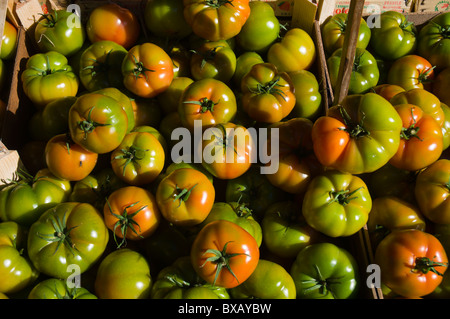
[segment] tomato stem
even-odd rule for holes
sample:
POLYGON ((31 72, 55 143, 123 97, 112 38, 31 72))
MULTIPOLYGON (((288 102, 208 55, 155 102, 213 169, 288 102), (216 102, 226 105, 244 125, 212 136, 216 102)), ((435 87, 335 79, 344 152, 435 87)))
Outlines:
POLYGON ((126 169, 128 165, 132 162, 135 162, 141 160, 145 157, 145 152, 149 152, 149 149, 143 149, 133 145, 125 149, 121 149, 122 154, 115 156, 114 159, 124 159, 126 160, 124 165, 123 166, 123 176, 125 175, 126 169))
POLYGON ((357 198, 357 196, 353 197, 350 197, 364 187, 360 187, 350 192, 350 190, 349 189, 337 191, 330 191, 329 194, 332 199, 328 202, 328 205, 332 203, 337 202, 342 205, 344 206, 348 204, 352 200, 353 200, 357 198))
POLYGON ((212 112, 214 112, 214 106, 218 104, 221 101, 219 100, 218 102, 214 102, 206 97, 204 97, 199 100, 200 101, 185 101, 182 103, 188 104, 188 103, 200 105, 201 108, 200 109, 201 113, 205 113, 209 111, 212 112))
POLYGON ((232 0, 206 0, 206 5, 211 7, 214 8, 218 8, 223 5, 227 4, 231 4, 229 5, 234 6, 232 2, 234 1, 232 0))
POLYGON ((80 121, 77 122, 78 126, 78 128, 84 132, 84 139, 86 140, 88 134, 93 132, 95 128, 101 126, 106 126, 110 124, 104 124, 93 121, 92 122, 91 115, 91 114, 95 106, 91 107, 93 108, 90 108, 87 119, 80 121))
POLYGON ((192 192, 192 191, 198 184, 193 185, 190 189, 184 188, 183 189, 176 186, 174 197, 173 201, 180 200, 178 208, 179 207, 180 207, 182 202, 186 202, 189 198, 192 192))
POLYGON ((350 137, 355 138, 363 137, 365 136, 369 136, 370 132, 365 129, 363 125, 365 117, 365 114, 363 113, 360 123, 357 123, 353 122, 350 116, 347 112, 343 106, 339 106, 339 111, 343 119, 346 128, 340 128, 340 130, 343 130, 349 133, 350 137))
POLYGON ((318 290, 320 295, 325 295, 329 292, 335 298, 336 298, 335 294, 331 288, 330 286, 334 284, 335 285, 339 285, 340 281, 339 280, 343 277, 333 278, 328 278, 324 279, 320 271, 319 267, 315 264, 313 266, 317 274, 318 279, 316 278, 309 280, 304 280, 300 283, 305 284, 311 283, 315 284, 311 286, 304 289, 305 293, 308 294, 315 290, 318 290))
POLYGON ((440 266, 444 267, 448 267, 448 263, 437 262, 433 261, 426 257, 417 257, 415 260, 415 266, 412 271, 422 272, 420 273, 426 274, 430 271, 443 277, 443 273, 438 272, 435 267, 440 266))
POLYGON ((402 129, 400 135, 401 138, 406 140, 410 140, 412 138, 416 138, 422 141, 422 140, 418 135, 418 134, 420 127, 416 127, 417 122, 414 116, 414 107, 412 107, 411 110, 412 124, 407 128, 402 127, 402 129))
POLYGON ((274 94, 280 95, 286 102, 286 93, 284 92, 279 88, 277 87, 283 87, 278 83, 281 79, 282 78, 278 77, 264 84, 257 83, 256 89, 249 88, 249 91, 256 94, 269 94, 276 95, 274 94))

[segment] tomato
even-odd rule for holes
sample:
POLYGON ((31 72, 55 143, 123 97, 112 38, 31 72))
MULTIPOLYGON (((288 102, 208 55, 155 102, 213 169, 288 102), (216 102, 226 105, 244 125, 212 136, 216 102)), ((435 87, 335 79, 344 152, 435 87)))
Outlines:
POLYGON ((0 285, 0 293, 10 294, 18 292, 31 285, 38 277, 39 273, 33 266, 24 250, 26 246, 27 229, 12 221, 5 221, 0 223, 0 274, 2 278, 0 285))
POLYGON ((29 131, 34 140, 48 141, 51 138, 56 135, 68 132, 68 116, 70 108, 78 98, 74 96, 67 96, 54 100, 43 107, 43 109, 35 111, 29 120, 29 131))
POLYGON ((256 221, 252 215, 252 211, 245 204, 236 202, 215 202, 211 210, 206 218, 200 225, 202 227, 211 222, 217 220, 227 220, 235 223, 244 229, 252 235, 255 239, 259 247, 262 241, 262 234, 261 225, 256 221))
POLYGON ((65 56, 55 51, 50 51, 45 53, 38 53, 31 56, 27 61, 25 69, 21 75, 21 79, 24 92, 34 105, 39 109, 43 108, 47 104, 54 100, 68 96, 76 96, 78 91, 79 83, 78 76, 74 73, 65 56))
POLYGON ((69 287, 66 282, 67 281, 55 278, 50 278, 42 281, 35 285, 28 295, 28 299, 97 299, 97 297, 91 293, 85 288, 81 287, 69 287))
POLYGON ((257 53, 262 54, 266 53, 272 44, 278 39, 281 29, 280 22, 276 16, 272 6, 268 3, 261 1, 249 1, 250 15, 240 31, 236 36, 236 44, 244 51, 256 52, 257 53))
MULTIPOLYGON (((308 184, 314 176, 321 172, 322 168, 314 153, 311 133, 313 125, 312 121, 305 118, 294 118, 286 121, 275 123, 270 126, 270 130, 269 137, 266 143, 267 152, 271 157, 275 156, 278 163, 278 167, 276 171, 271 171, 264 174, 272 185, 290 194, 300 194, 304 193, 308 184), (272 146, 277 144, 278 150, 273 154, 272 146), (278 129, 278 134, 274 136, 272 130, 278 129)), ((267 168, 274 164, 270 160, 266 165, 267 168)))
POLYGON ((267 250, 278 257, 287 258, 295 258, 300 251, 307 246, 317 241, 319 233, 307 224, 301 212, 298 208, 298 204, 293 201, 281 201, 268 206, 261 221, 261 225, 263 233, 263 243, 267 250))
POLYGON ((109 195, 103 209, 103 215, 106 225, 113 233, 114 238, 118 249, 126 244, 128 240, 141 240, 148 237, 154 233, 160 222, 161 216, 155 197, 151 192, 141 187, 131 186, 125 186, 116 190, 109 195), (118 238, 122 238, 119 244, 118 238))
POLYGON ((443 136, 443 150, 447 150, 449 148, 450 144, 450 108, 447 104, 441 103, 441 107, 444 113, 444 122, 441 127, 443 136))
POLYGON ((198 80, 206 78, 213 78, 226 83, 232 78, 236 69, 236 56, 233 50, 225 40, 220 40, 218 41, 209 41, 205 42, 197 48, 194 51, 190 60, 190 71, 193 79, 198 80))
POLYGON ((341 170, 354 174, 373 172, 386 164, 397 151, 399 146, 402 123, 400 117, 393 106, 382 97, 374 93, 368 93, 360 95, 349 95, 342 101, 341 105, 337 105, 330 108, 326 116, 319 117, 314 123, 312 131, 313 148, 317 158, 323 166, 341 170))
POLYGON ((81 49, 84 43, 86 35, 85 30, 85 26, 80 22, 80 18, 74 13, 68 10, 62 9, 44 15, 38 20, 34 32, 34 39, 38 47, 41 52, 56 51, 67 57, 72 56, 81 49))
POLYGON ((45 156, 48 169, 57 177, 64 180, 73 181, 78 181, 89 175, 97 164, 98 154, 87 150, 74 142, 71 138, 69 133, 55 135, 47 142, 45 150, 45 156))
POLYGON ((367 222, 372 206, 372 199, 366 184, 362 179, 355 175, 334 170, 328 170, 312 179, 309 184, 303 199, 302 210, 303 215, 307 223, 316 230, 330 237, 344 237, 352 235, 359 231, 367 222))
POLYGON ((33 223, 48 209, 58 204, 66 201, 71 193, 72 187, 69 181, 63 180, 58 178, 51 173, 48 168, 43 168, 37 172, 34 176, 28 175, 21 175, 19 181, 10 184, 1 189, 0 194, 0 219, 3 221, 14 221, 23 226, 28 227, 33 223))
POLYGON ((450 50, 449 28, 450 24, 450 14, 446 12, 436 16, 427 22, 421 29, 418 36, 418 41, 417 50, 418 54, 428 60, 438 71, 450 66, 450 62, 448 60, 448 54, 450 50))
MULTIPOLYGON (((348 94, 360 94, 368 92, 369 90, 377 85, 380 77, 380 73, 375 58, 368 50, 356 48, 356 50, 353 67, 350 79, 348 90, 348 94)), ((335 51, 327 60, 327 65, 329 69, 330 79, 332 87, 336 88, 338 79, 341 60, 343 50, 342 48, 335 51)))
POLYGON ((374 87, 373 89, 374 93, 376 93, 380 95, 389 101, 397 94, 406 90, 401 87, 401 86, 393 84, 389 84, 385 83, 386 84, 381 84, 374 87))
POLYGON ((12 60, 16 55, 17 48, 18 42, 18 31, 16 27, 7 20, 5 20, 2 38, 1 44, 2 42, 0 53, 0 60, 5 61, 12 60))
POLYGON ((188 86, 184 91, 178 105, 178 111, 182 125, 192 131, 196 120, 200 120, 203 128, 210 127, 214 125, 227 123, 233 119, 236 113, 237 105, 235 94, 229 86, 220 80, 209 78, 195 81, 188 86))
POLYGON ((164 168, 165 158, 165 153, 162 145, 155 136, 148 132, 129 132, 123 139, 120 144, 115 150, 111 152, 111 166, 118 177, 128 184, 137 186, 152 183, 164 168))
POLYGON ((71 136, 74 142, 95 153, 102 154, 110 152, 118 147, 127 133, 128 127, 128 120, 127 115, 118 101, 111 97, 100 93, 88 93, 79 97, 69 110, 69 128, 71 136))
POLYGON ((210 181, 212 183, 214 182, 214 178, 201 164, 197 163, 186 163, 182 161, 175 160, 175 161, 170 164, 165 170, 165 175, 167 175, 176 170, 180 168, 190 168, 198 170, 206 176, 210 181))
POLYGON ((216 178, 228 180, 236 178, 242 175, 249 170, 254 160, 255 150, 254 146, 256 142, 250 131, 243 126, 229 122, 225 124, 219 124, 211 128, 205 133, 204 138, 201 144, 202 150, 202 164, 205 169, 216 178))
POLYGON ((246 51, 237 56, 236 63, 236 69, 234 74, 231 80, 233 85, 239 88, 241 83, 242 78, 249 72, 253 65, 260 63, 264 63, 264 61, 260 54, 252 51, 246 51))
POLYGON ((233 288, 246 281, 256 268, 258 263, 260 254, 257 243, 253 236, 235 223, 225 220, 218 220, 207 224, 198 233, 192 245, 190 256, 192 265, 199 276, 207 282, 215 286, 227 288, 233 288))
POLYGON ((410 104, 415 105, 421 108, 423 112, 430 115, 441 125, 444 123, 445 118, 444 113, 441 107, 441 103, 437 97, 426 89, 415 88, 396 94, 390 101, 393 106, 401 104, 410 104))
POLYGON ((260 259, 256 268, 247 280, 240 285, 229 290, 233 299, 296 299, 296 290, 294 280, 287 270, 278 264, 268 260, 260 259))
POLYGON ((133 107, 134 115, 135 127, 142 126, 153 126, 157 127, 160 123, 162 118, 162 109, 160 103, 155 99, 138 98, 136 99, 131 99, 132 107, 133 107))
POLYGON ((309 245, 298 254, 290 270, 290 273, 295 283, 297 294, 297 299, 348 299, 355 298, 359 291, 360 286, 359 275, 359 267, 354 257, 345 249, 328 242, 309 245))
POLYGON ((447 271, 448 261, 447 256, 442 245, 436 237, 428 233, 414 229, 394 231, 387 236, 379 243, 375 252, 375 262, 380 266, 381 276, 381 281, 394 292, 405 297, 421 297, 430 294, 442 282, 443 274, 447 271))
POLYGON ((371 35, 370 44, 371 50, 383 59, 390 60, 396 60, 406 55, 414 53, 417 46, 417 31, 416 27, 413 23, 408 21, 403 13, 392 11, 382 12, 379 18, 379 26, 373 27, 371 30, 371 35))
MULTIPOLYGON (((348 28, 348 13, 338 13, 327 18, 322 24, 321 29, 323 41, 323 45, 326 53, 329 55, 333 54, 337 49, 342 48, 344 43, 345 33, 348 28)), ((361 18, 358 34, 357 42, 356 47, 362 49, 366 49, 369 43, 371 35, 371 30, 368 26, 365 20, 361 18)))
POLYGON ((425 113, 421 108, 411 104, 399 104, 394 106, 402 119, 403 126, 401 136, 399 149, 389 161, 390 164, 401 169, 415 171, 426 167, 435 162, 440 157, 443 150, 443 138, 441 126, 431 115, 425 113))
POLYGON ((121 71, 121 64, 128 51, 122 46, 112 41, 105 40, 95 42, 83 51, 80 57, 79 70, 79 75, 82 85, 90 92, 110 87, 119 88, 123 88, 123 79, 121 71))
POLYGON ((174 76, 173 64, 169 55, 160 47, 152 43, 147 42, 145 43, 136 45, 131 48, 128 52, 122 63, 122 73, 124 80, 124 86, 130 91, 140 97, 147 98, 152 98, 165 91, 170 85, 174 76))
POLYGON ((189 77, 174 77, 174 78, 169 87, 163 92, 156 97, 156 98, 160 105, 161 109, 164 114, 168 114, 172 112, 177 112, 179 103, 184 90, 191 84, 195 81, 189 77))
POLYGON ((292 28, 285 33, 280 42, 276 42, 271 45, 267 53, 267 62, 274 64, 280 72, 291 72, 310 68, 316 59, 317 51, 314 42, 309 34, 301 28, 292 28))
POLYGON ((317 119, 322 112, 322 97, 319 83, 314 73, 306 70, 298 70, 300 71, 290 72, 289 75, 292 81, 294 88, 294 93, 296 98, 296 102, 294 107, 289 116, 307 118, 313 121, 317 119))
POLYGON ((42 273, 55 278, 67 279, 71 273, 66 267, 73 264, 78 266, 81 274, 90 268, 99 260, 106 248, 108 242, 109 236, 108 230, 102 217, 98 210, 90 204, 77 202, 63 202, 44 212, 36 222, 32 224, 29 230, 28 242, 27 246, 29 256, 34 266, 42 273))
POLYGON ((151 299, 230 299, 227 289, 222 287, 214 287, 199 277, 192 266, 189 256, 184 256, 179 258, 172 264, 159 272, 152 286, 151 295, 151 299))
POLYGON ((249 0, 206 0, 183 0, 184 9, 183 13, 186 21, 191 27, 194 34, 209 41, 226 40, 232 38, 238 34, 247 20, 250 14, 249 0))
POLYGON ((144 12, 144 20, 146 28, 152 33, 161 37, 173 39, 181 39, 186 37, 192 33, 192 30, 189 24, 185 20, 183 11, 184 7, 183 2, 178 0, 152 0, 147 2, 144 12))
POLYGON ((252 212, 252 216, 258 221, 262 219, 266 210, 270 205, 287 198, 287 194, 280 189, 272 185, 266 177, 260 173, 260 168, 252 165, 248 171, 242 175, 236 178, 227 180, 226 190, 226 194, 225 198, 227 202, 238 202, 246 204, 252 212))
POLYGON ((439 98, 441 102, 447 105, 450 105, 450 90, 448 90, 448 88, 450 84, 450 67, 448 67, 437 73, 435 79, 432 83, 432 87, 431 92, 439 98))
POLYGON ((280 121, 288 115, 294 107, 296 102, 296 98, 294 92, 294 86, 288 73, 280 71, 273 63, 260 63, 252 66, 250 70, 242 79, 240 87, 242 93, 241 104, 244 111, 254 120, 258 122, 269 123, 275 123, 280 121))
POLYGON ((92 43, 99 41, 106 40, 114 41, 122 46, 127 50, 135 44, 140 34, 140 24, 137 16, 132 12, 130 10, 115 3, 109 3, 96 7, 90 14, 86 26, 86 32, 89 39, 92 43))
POLYGON ((188 168, 180 168, 172 172, 165 177, 158 186, 156 196, 157 203, 163 217, 174 224, 187 227, 200 224, 208 215, 213 205, 215 197, 215 190, 213 185, 205 175, 196 169, 188 168))
POLYGON ((423 215, 415 205, 405 201, 398 197, 390 195, 374 198, 367 225, 369 234, 374 248, 390 233, 397 230, 406 229, 416 229, 424 231, 427 223, 423 215))
POLYGON ((448 224, 450 220, 450 160, 444 159, 440 159, 418 173, 415 185, 415 196, 418 206, 425 217, 426 217, 434 223, 441 224, 448 224))
POLYGON ((149 133, 155 137, 158 140, 162 147, 165 155, 168 150, 168 147, 167 142, 164 137, 158 130, 153 127, 146 125, 140 125, 142 126, 137 126, 131 131, 134 132, 145 132, 149 133))
POLYGON ((424 88, 427 90, 431 90, 431 83, 434 78, 433 66, 425 59, 417 55, 406 55, 393 62, 389 70, 388 77, 388 83, 398 85, 407 90, 414 88, 424 88))
POLYGON ((136 251, 127 248, 123 248, 118 250, 113 251, 104 257, 101 261, 95 279, 95 292, 99 299, 148 299, 153 281, 150 272, 150 268, 148 262, 142 254, 136 251))

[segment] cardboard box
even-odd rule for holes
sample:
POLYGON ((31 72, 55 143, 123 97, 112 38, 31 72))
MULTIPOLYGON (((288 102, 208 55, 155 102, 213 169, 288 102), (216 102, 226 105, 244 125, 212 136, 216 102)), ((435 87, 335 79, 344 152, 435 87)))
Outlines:
POLYGON ((450 0, 417 0, 416 6, 415 8, 415 12, 423 13, 432 12, 439 12, 450 11, 450 0))
MULTIPOLYGON (((364 6, 363 15, 369 15, 375 13, 381 13, 387 11, 395 11, 403 13, 407 13, 412 11, 413 9, 414 0, 365 0, 364 6)), ((329 3, 334 2, 334 7, 333 14, 344 13, 348 13, 349 8, 351 0, 330 0, 329 3)))

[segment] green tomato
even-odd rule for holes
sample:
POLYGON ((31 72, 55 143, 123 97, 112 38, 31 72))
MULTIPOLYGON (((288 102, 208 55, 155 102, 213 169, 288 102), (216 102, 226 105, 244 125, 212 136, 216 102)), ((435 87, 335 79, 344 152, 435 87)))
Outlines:
POLYGON ((295 283, 298 299, 347 299, 354 298, 358 294, 360 283, 358 274, 359 270, 358 265, 355 259, 347 250, 327 242, 310 245, 302 250, 297 256, 291 267, 290 273, 295 283))
POLYGON ((293 110, 291 111, 290 116, 297 117, 307 118, 313 121, 322 113, 322 96, 320 90, 319 83, 314 73, 306 70, 298 70, 300 71, 290 72, 289 75, 293 83, 296 102, 293 110))
POLYGON ((375 25, 371 30, 370 46, 374 53, 386 60, 395 60, 406 55, 411 54, 414 52, 417 46, 417 31, 415 25, 407 20, 407 18, 402 13, 393 11, 387 11, 380 14, 379 26, 375 25))
POLYGON ((300 211, 297 203, 290 201, 286 201, 273 204, 269 206, 261 222, 263 237, 263 243, 269 252, 276 256, 284 258, 294 258, 302 249, 316 241, 319 233, 307 224, 300 211))
POLYGON ((365 225, 368 220, 368 215, 372 208, 372 198, 366 185, 360 177, 348 173, 335 170, 328 170, 312 179, 308 186, 303 199, 302 210, 303 215, 307 223, 316 230, 330 237, 344 237, 352 235, 359 231, 365 225))
POLYGON ((209 284, 199 277, 193 267, 189 255, 177 258, 172 265, 166 267, 159 272, 152 287, 150 298, 153 299, 229 299, 230 297, 227 289, 209 284))
POLYGON ((71 56, 80 50, 84 43, 86 36, 84 25, 80 21, 79 17, 73 12, 66 10, 57 10, 52 13, 44 14, 37 23, 34 33, 34 38, 41 52, 56 51, 67 57, 71 56))
MULTIPOLYGON (((338 49, 343 47, 345 35, 345 33, 348 28, 348 13, 341 13, 330 16, 322 23, 321 29, 323 41, 323 45, 326 53, 330 55, 338 49)), ((362 49, 366 49, 369 43, 371 35, 371 30, 368 26, 365 20, 361 18, 356 47, 362 49)))
MULTIPOLYGON (((356 48, 356 50, 353 68, 350 79, 348 91, 349 94, 360 94, 368 92, 369 90, 377 85, 379 80, 380 74, 377 62, 373 55, 368 50, 356 48)), ((327 64, 329 71, 331 84, 335 89, 339 79, 338 79, 341 60, 343 50, 342 48, 336 50, 327 60, 327 64)))
POLYGON ((97 299, 97 297, 91 293, 86 289, 82 287, 69 287, 66 280, 63 280, 55 278, 50 278, 44 280, 35 285, 28 295, 28 299, 97 299))
POLYGON ((79 80, 69 64, 67 58, 61 53, 54 51, 49 51, 45 53, 38 53, 30 57, 27 62, 24 70, 21 76, 22 85, 25 94, 38 109, 42 108, 47 104, 57 99, 68 96, 76 96, 78 92, 79 80))
POLYGON ((236 69, 234 74, 232 78, 232 81, 235 86, 240 87, 241 81, 244 76, 249 72, 253 65, 261 63, 264 63, 264 61, 260 54, 257 53, 252 51, 248 51, 241 54, 237 57, 236 64, 236 69))
POLYGON ((56 177, 46 168, 40 170, 33 176, 28 176, 3 188, 0 192, 0 219, 4 221, 14 221, 21 225, 28 227, 33 223, 48 209, 60 203, 64 202, 69 198, 72 188, 70 182, 56 177))
POLYGON ((18 41, 18 31, 14 25, 7 20, 4 20, 4 27, 3 34, 1 40, 2 45, 1 46, 0 55, 0 59, 5 61, 14 59, 17 51, 18 41))
POLYGON ((257 267, 247 280, 236 287, 230 289, 230 294, 233 299, 296 299, 296 288, 294 280, 287 270, 277 263, 267 260, 259 259, 257 267))
POLYGON ((252 1, 249 3, 250 9, 250 14, 241 30, 236 37, 236 43, 245 51, 252 51, 261 54, 266 53, 271 45, 278 39, 280 31, 280 23, 272 7, 269 3, 262 1, 252 1))
POLYGON ((102 216, 98 210, 92 205, 87 203, 71 202, 65 202, 59 204, 43 213, 41 217, 34 223, 30 227, 27 246, 29 256, 35 267, 42 273, 55 278, 66 279, 73 273, 67 267, 71 265, 77 265, 81 274, 89 269, 93 264, 99 260, 106 248, 109 238, 109 233, 102 216))
POLYGON ((103 258, 99 266, 95 280, 95 292, 99 299, 147 299, 150 295, 151 287, 153 283, 148 262, 143 255, 136 251, 127 248, 123 248, 118 250, 113 251, 103 258))
POLYGON ((38 277, 39 273, 32 264, 23 249, 26 247, 26 239, 27 233, 26 229, 15 222, 11 221, 0 222, 0 276, 2 279, 0 282, 0 293, 11 294, 18 292, 31 285, 38 277))
POLYGON ((227 220, 232 222, 238 225, 244 229, 252 235, 255 239, 259 247, 262 241, 262 230, 260 225, 254 218, 251 211, 245 204, 241 204, 237 202, 215 202, 210 212, 206 218, 199 227, 202 227, 211 222, 217 220, 227 220))

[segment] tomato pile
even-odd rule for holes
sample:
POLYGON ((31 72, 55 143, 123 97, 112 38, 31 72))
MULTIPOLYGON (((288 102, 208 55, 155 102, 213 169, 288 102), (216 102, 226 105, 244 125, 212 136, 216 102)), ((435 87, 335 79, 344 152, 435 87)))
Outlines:
MULTIPOLYGON (((39 52, 30 55, 21 73, 21 85, 34 110, 28 124, 29 142, 19 151, 26 169, 0 187, 0 294, 6 298, 137 299, 237 299, 252 298, 275 299, 342 299, 359 297, 364 284, 361 266, 347 241, 367 224, 386 297, 411 298, 448 298, 450 291, 446 271, 450 216, 450 161, 445 152, 450 144, 449 81, 448 60, 450 14, 442 14, 418 32, 400 13, 387 12, 381 16, 381 29, 369 28, 363 19, 349 93, 341 104, 328 108, 325 115, 315 61, 318 53, 311 35, 299 28, 285 28, 267 2, 242 0, 149 0, 143 11, 143 25, 134 12, 111 1, 92 10, 83 25, 74 14, 62 10, 45 15, 37 23, 34 39, 39 52), (180 148, 180 139, 188 133, 191 139, 180 148), (198 130, 209 137, 196 141, 198 130), (277 170, 269 170, 276 161, 277 170)), ((322 33, 332 85, 337 80, 347 14, 338 14, 323 23, 322 33)))

